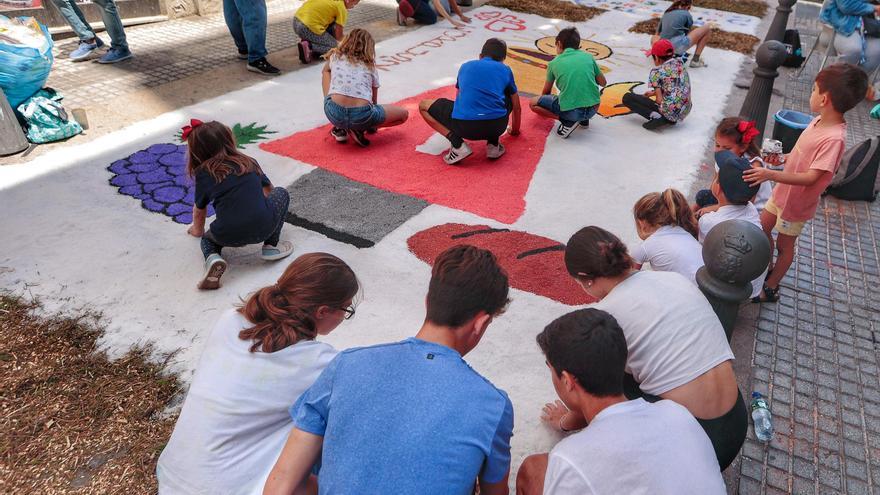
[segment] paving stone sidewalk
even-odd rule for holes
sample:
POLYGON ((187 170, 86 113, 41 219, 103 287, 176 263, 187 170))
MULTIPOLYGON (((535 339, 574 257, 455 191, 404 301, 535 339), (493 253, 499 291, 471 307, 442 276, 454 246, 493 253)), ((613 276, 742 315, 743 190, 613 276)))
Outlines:
MULTIPOLYGON (((728 492, 744 494, 880 494, 880 302, 880 202, 847 202, 828 197, 821 201, 818 212, 799 238, 795 262, 783 281, 780 303, 762 305, 757 315, 755 340, 751 355, 752 377, 750 389, 743 384, 743 392, 759 391, 769 396, 776 434, 769 446, 757 442, 750 423, 750 432, 728 492)), ((785 71, 777 80, 776 87, 785 93, 784 108, 809 112, 809 96, 821 56, 816 54, 800 77, 795 78, 793 71, 785 71)), ((873 105, 866 102, 847 114, 849 147, 880 133, 880 123, 867 117, 873 105)), ((819 31, 815 21, 792 17, 792 22, 801 32, 806 51, 819 31)))
MULTIPOLYGON (((56 58, 47 85, 60 90, 65 98, 65 106, 69 108, 84 107, 90 104, 146 88, 152 88, 207 71, 236 61, 237 52, 221 13, 204 16, 196 16, 125 28, 128 42, 135 56, 132 60, 112 65, 103 65, 90 62, 72 62, 68 57, 79 41, 74 37, 57 42, 54 52, 56 58)), ((268 57, 272 62, 274 52, 294 47, 298 39, 292 29, 293 15, 303 1, 273 0, 267 3, 269 15, 266 44, 270 53, 268 57)), ((396 3, 392 0, 364 0, 351 11, 348 27, 362 27, 378 20, 389 20, 388 25, 394 25, 396 3)), ((99 36, 108 41, 106 33, 100 31, 99 36)), ((255 83, 260 81, 262 76, 254 74, 255 83)))

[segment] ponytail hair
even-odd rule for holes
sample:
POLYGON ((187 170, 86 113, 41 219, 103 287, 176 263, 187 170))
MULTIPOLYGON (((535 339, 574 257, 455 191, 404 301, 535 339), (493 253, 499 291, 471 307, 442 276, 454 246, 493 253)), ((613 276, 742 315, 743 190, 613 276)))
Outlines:
POLYGON ((716 129, 716 134, 722 136, 733 139, 737 143, 747 145, 746 152, 751 158, 759 157, 761 153, 761 149, 758 140, 760 133, 755 126, 755 123, 738 117, 727 117, 720 122, 716 129))
POLYGON ((698 222, 685 197, 681 192, 671 188, 659 193, 655 192, 647 194, 638 200, 633 207, 633 214, 635 219, 657 227, 670 225, 681 227, 696 238, 698 237, 698 222))
POLYGON ((684 10, 692 6, 692 0, 674 0, 670 6, 664 13, 670 12, 674 10, 684 10))
POLYGON ((259 289, 238 310, 253 326, 241 331, 238 338, 252 342, 250 352, 262 351, 268 353, 275 352, 304 340, 313 340, 318 333, 314 314, 321 305, 341 310, 358 294, 359 284, 354 273, 346 263, 335 256, 324 253, 309 253, 299 257, 290 264, 275 284, 259 289))
POLYGON ((615 277, 625 274, 632 268, 633 260, 629 255, 625 244, 617 237, 611 233, 597 226, 588 226, 580 230, 571 237, 566 245, 564 257, 567 270, 571 276, 580 279, 594 279, 600 277, 615 277))

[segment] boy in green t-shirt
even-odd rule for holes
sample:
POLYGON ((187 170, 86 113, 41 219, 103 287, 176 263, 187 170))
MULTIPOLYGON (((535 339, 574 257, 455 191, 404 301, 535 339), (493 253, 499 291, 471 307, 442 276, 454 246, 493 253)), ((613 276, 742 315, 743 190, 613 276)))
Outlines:
POLYGON ((542 96, 533 98, 530 103, 530 108, 537 114, 545 118, 558 119, 560 123, 556 133, 563 138, 569 137, 574 130, 581 126, 587 127, 590 119, 597 113, 600 101, 600 86, 606 86, 606 80, 592 55, 579 49, 581 38, 576 28, 570 27, 562 30, 557 34, 555 42, 558 55, 548 64, 547 79, 543 89, 542 96), (558 96, 550 94, 555 84, 558 90, 558 96))

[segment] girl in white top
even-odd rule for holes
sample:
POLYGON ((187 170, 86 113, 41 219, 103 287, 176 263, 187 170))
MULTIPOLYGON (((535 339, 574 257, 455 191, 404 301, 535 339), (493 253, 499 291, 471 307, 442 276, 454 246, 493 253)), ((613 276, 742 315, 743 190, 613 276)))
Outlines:
POLYGON ((276 283, 255 292, 241 308, 229 310, 220 317, 208 339, 173 433, 158 462, 157 473, 160 494, 260 494, 269 473, 282 449, 292 425, 288 409, 314 381, 336 354, 336 349, 314 339, 319 335, 326 335, 355 313, 351 303, 359 288, 356 276, 342 260, 329 254, 311 252, 293 261, 276 283))
POLYGON ((379 82, 375 62, 375 43, 369 32, 363 29, 357 28, 348 33, 336 48, 327 53, 322 75, 325 114, 333 126, 330 133, 339 142, 346 142, 349 136, 360 146, 365 147, 369 145, 369 140, 364 136, 364 132, 373 132, 380 127, 389 127, 402 124, 407 120, 408 114, 407 110, 399 106, 377 104, 379 82))
POLYGON ((643 242, 633 249, 632 257, 638 268, 649 262, 654 271, 670 271, 679 273, 696 285, 695 272, 703 266, 702 247, 697 240, 698 225, 696 219, 683 194, 674 189, 668 189, 660 193, 649 193, 638 200, 634 206, 633 212, 638 234, 643 242))
MULTIPOLYGON (((629 374, 627 396, 631 398, 643 397, 647 400, 669 399, 686 407, 696 418, 711 440, 722 471, 735 459, 744 441, 748 424, 746 407, 738 388, 732 365, 733 355, 722 326, 706 298, 693 284, 677 273, 632 270, 632 261, 624 244, 614 235, 598 227, 590 226, 582 229, 572 236, 565 248, 565 263, 568 271, 588 294, 598 300, 594 307, 610 313, 619 323, 627 343, 628 355, 625 370, 629 374)), ((561 429, 570 430, 585 426, 584 418, 559 405, 547 404, 544 418, 561 429)))
MULTIPOLYGON (((761 148, 757 141, 760 134, 754 122, 741 119, 737 117, 729 117, 723 119, 716 128, 715 139, 715 152, 726 150, 730 151, 741 157, 748 159, 754 168, 767 167, 761 156, 761 148)), ((717 200, 709 189, 697 192, 697 203, 694 208, 698 217, 709 212, 716 211, 719 207, 717 200)), ((768 181, 761 184, 758 192, 752 202, 760 213, 772 194, 773 183, 768 181)), ((719 165, 715 164, 716 176, 719 165)))

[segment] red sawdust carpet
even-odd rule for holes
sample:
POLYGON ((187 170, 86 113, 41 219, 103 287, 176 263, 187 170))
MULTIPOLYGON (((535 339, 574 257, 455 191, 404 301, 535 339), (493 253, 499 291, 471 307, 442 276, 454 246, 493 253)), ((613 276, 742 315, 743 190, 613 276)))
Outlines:
POLYGON ((543 154, 547 136, 554 122, 538 117, 528 110, 528 100, 521 99, 523 109, 522 132, 518 137, 503 136, 501 140, 507 150, 506 155, 492 162, 485 157, 485 142, 471 142, 474 153, 458 166, 445 165, 440 157, 415 150, 435 133, 418 114, 419 100, 442 97, 454 98, 455 88, 445 86, 396 103, 409 110, 409 120, 401 126, 381 130, 370 138, 372 144, 366 148, 361 148, 352 143, 340 145, 329 134, 330 124, 259 145, 263 150, 292 158, 342 175, 350 179, 393 192, 412 196, 432 203, 470 212, 506 223, 513 223, 525 210, 525 196, 538 162, 543 154))
POLYGON ((427 229, 415 234, 408 239, 408 248, 420 259, 431 265, 439 254, 448 248, 460 244, 468 244, 492 251, 508 275, 510 285, 514 288, 543 296, 568 305, 584 305, 595 301, 572 279, 565 268, 564 259, 564 245, 555 240, 521 231, 513 231, 506 229, 495 229, 485 225, 469 225, 454 223, 448 223, 427 229))

